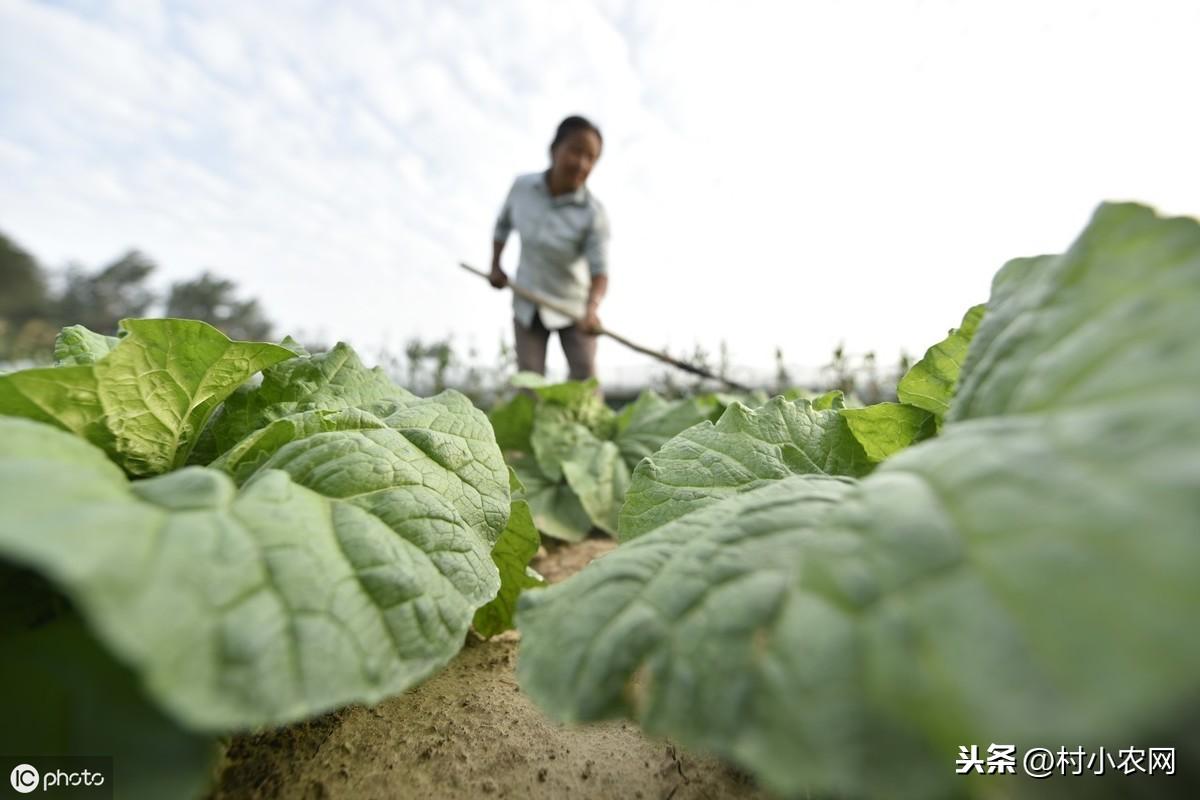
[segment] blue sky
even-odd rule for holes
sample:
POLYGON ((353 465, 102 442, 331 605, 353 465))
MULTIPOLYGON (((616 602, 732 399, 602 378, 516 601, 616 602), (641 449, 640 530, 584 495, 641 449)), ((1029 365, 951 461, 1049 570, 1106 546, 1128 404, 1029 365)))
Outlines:
MULTIPOLYGON (((1007 258, 1064 249, 1102 199, 1135 199, 1175 214, 1200 214, 1200 117, 1194 113, 1194 77, 1200 74, 1200 7, 1192 3, 717 3, 597 1, 306 3, 0 2, 0 227, 51 267, 75 260, 95 267, 136 246, 160 262, 160 285, 212 268, 260 299, 280 328, 349 341, 365 351, 453 333, 456 343, 489 352, 509 326, 508 302, 454 267, 459 259, 486 265, 492 220, 514 175, 544 168, 552 129, 566 113, 584 112, 603 127, 606 148, 590 182, 613 219, 612 289, 600 316, 612 329, 652 346, 728 348, 735 363, 769 367, 776 345, 796 364, 819 366, 838 342, 892 361, 901 348, 917 354, 987 295, 990 278, 1007 258)), ((600 350, 601 372, 637 367, 645 359, 606 342, 600 350)))

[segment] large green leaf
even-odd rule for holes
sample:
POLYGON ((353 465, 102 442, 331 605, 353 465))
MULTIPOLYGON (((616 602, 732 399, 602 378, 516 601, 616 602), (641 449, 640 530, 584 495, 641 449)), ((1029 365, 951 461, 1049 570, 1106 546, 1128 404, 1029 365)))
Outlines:
POLYGON ((778 396, 756 411, 736 402, 727 408, 715 425, 705 421, 686 430, 636 467, 620 516, 620 535, 623 541, 631 540, 697 508, 795 474, 811 474, 860 476, 870 470, 872 464, 836 408, 815 411, 807 400, 788 401, 778 396))
POLYGON ((497 442, 502 451, 531 452, 532 448, 530 441, 534 416, 535 398, 527 394, 518 394, 506 403, 494 409, 488 416, 494 430, 497 442))
POLYGON ((959 328, 952 329, 945 339, 927 350, 922 359, 916 363, 900 381, 897 387, 898 399, 904 404, 925 410, 932 413, 939 426, 951 403, 962 365, 966 358, 971 341, 984 315, 985 306, 977 305, 967 311, 959 328))
POLYGON ((1153 392, 1178 392, 1181 400, 1197 388, 1195 285, 1199 275, 1194 263, 1197 222, 1189 218, 1157 219, 1151 210, 1131 204, 1101 206, 1091 227, 1059 258, 1022 259, 1005 266, 995 279, 993 294, 1002 294, 1007 302, 991 306, 975 337, 947 421, 1005 414, 1038 414, 1066 407, 1116 405, 1153 392))
POLYGON ((473 626, 481 636, 490 637, 513 628, 517 599, 525 589, 541 587, 545 581, 528 566, 540 546, 540 539, 527 502, 517 499, 513 504, 507 527, 501 534, 492 552, 492 557, 499 572, 501 585, 496 597, 475 612, 473 626))
POLYGON ((971 308, 966 314, 960 327, 952 330, 945 339, 928 349, 923 358, 902 377, 896 389, 900 403, 880 403, 860 408, 845 408, 840 411, 854 435, 863 446, 872 461, 882 461, 914 443, 934 436, 941 424, 954 395, 962 365, 966 358, 971 340, 985 312, 985 306, 979 305, 971 308))
POLYGON ((45 756, 109 755, 113 760, 108 787, 116 798, 150 799, 199 797, 208 789, 217 746, 213 738, 187 733, 147 699, 134 674, 114 661, 73 615, 36 628, 0 637, 0 686, 4 686, 4 725, 0 727, 0 753, 45 756))
POLYGON ((0 415, 26 418, 53 425, 76 434, 111 453, 115 450, 112 432, 104 425, 104 413, 99 396, 94 369, 90 364, 45 368, 36 368, 0 375, 0 415))
POLYGON ((533 453, 542 472, 549 478, 556 481, 563 477, 562 465, 564 461, 577 457, 581 448, 589 448, 599 443, 600 439, 585 425, 576 421, 571 411, 561 406, 543 404, 536 408, 530 439, 533 453))
POLYGON ((613 536, 617 536, 619 515, 630 481, 630 471, 622 457, 617 445, 610 441, 593 440, 580 442, 572 457, 562 463, 563 476, 575 494, 593 524, 613 536))
POLYGON ((664 421, 666 403, 650 392, 618 419, 600 398, 595 380, 553 384, 520 375, 516 382, 530 390, 533 395, 521 395, 493 412, 492 419, 503 447, 516 452, 514 465, 526 481, 530 505, 538 528, 547 535, 571 541, 581 540, 593 526, 615 535, 619 511, 630 479, 630 468, 622 458, 621 447, 608 440, 620 429, 625 431, 625 446, 632 451, 660 437, 663 442, 672 432, 663 431, 673 423, 677 429, 698 420, 678 413, 664 421))
MULTIPOLYGON (((616 428, 616 415, 604 402, 599 392, 597 380, 593 378, 586 381, 569 381, 557 384, 526 385, 539 399, 537 415, 552 409, 562 412, 555 418, 581 424, 600 439, 610 439, 616 428)), ((520 385, 520 381, 514 380, 514 385, 520 385)))
MULTIPOLYGON (((822 410, 837 409, 845 408, 845 398, 842 391, 836 389, 827 391, 810 398, 808 398, 813 409, 818 411, 822 410)), ((788 399, 794 400, 804 396, 803 395, 789 396, 787 394, 783 395, 788 399)))
POLYGON ((223 472, 195 467, 132 484, 97 448, 43 424, 20 419, 0 418, 0 557, 44 574, 69 597, 114 656, 138 673, 149 694, 185 726, 201 731, 289 722, 349 702, 373 702, 413 685, 447 662, 459 649, 475 610, 496 595, 500 580, 489 553, 508 516, 508 478, 496 446, 482 447, 473 437, 487 431, 486 419, 459 395, 379 416, 380 427, 315 434, 279 447, 239 492, 223 472))
POLYGON ((545 535, 568 542, 583 541, 591 529, 592 521, 577 495, 565 479, 552 480, 541 471, 533 456, 519 456, 510 464, 524 486, 524 497, 529 504, 536 527, 545 535))
MULTIPOLYGON (((244 482, 262 470, 283 469, 298 483, 333 499, 343 499, 369 510, 409 536, 434 543, 449 529, 471 528, 486 537, 487 552, 505 526, 510 508, 509 475, 484 414, 459 392, 448 391, 434 397, 379 401, 362 409, 302 412, 276 421, 250 435, 213 464, 244 482), (409 509, 397 515, 396 504, 422 512, 419 516, 409 509)), ((465 554, 457 548, 435 558, 457 558, 465 554)))
POLYGON ((193 320, 130 320, 121 322, 127 334, 111 352, 94 364, 99 398, 104 410, 105 424, 115 437, 114 446, 124 468, 133 475, 156 475, 184 465, 207 420, 219 404, 252 375, 277 362, 293 358, 293 352, 274 344, 233 341, 209 324, 193 320))
POLYGON ((935 433, 936 418, 932 413, 916 406, 903 403, 888 403, 884 402, 861 408, 840 409, 841 414, 855 437, 863 447, 868 457, 875 462, 881 461, 916 442, 929 437, 935 433))
POLYGON ((387 427, 379 417, 364 409, 346 409, 337 411, 317 410, 298 413, 275 420, 254 431, 208 465, 229 472, 238 484, 244 483, 284 446, 320 433, 339 431, 358 431, 370 429, 383 429, 387 427))
MULTIPOLYGON (((1161 220, 1142 206, 1104 205, 1072 248, 1062 256, 1010 263, 998 276, 940 436, 897 453, 860 481, 803 475, 776 480, 712 506, 708 499, 561 584, 521 600, 521 687, 557 718, 578 720, 630 713, 649 731, 725 754, 781 793, 888 797, 995 796, 1016 788, 1007 775, 956 777, 953 760, 963 745, 1125 747, 1161 730, 1200 697, 1200 638, 1185 633, 1200 611, 1200 457, 1200 417, 1193 413, 1200 377, 1200 227, 1192 220, 1161 220)), ((662 473, 663 482, 690 483, 690 473, 662 473)))
MULTIPOLYGON (((540 471, 552 486, 566 480, 593 525, 613 535, 617 534, 619 514, 630 483, 632 466, 680 431, 712 415, 718 409, 715 397, 699 398, 686 401, 668 402, 647 391, 608 428, 617 431, 614 441, 605 440, 579 420, 578 408, 545 401, 534 409, 530 443, 540 471)), ((569 384, 566 388, 588 390, 565 395, 580 402, 592 402, 591 384, 569 384)), ((558 391, 565 386, 548 387, 558 391)))
POLYGON ((641 459, 654 453, 672 438, 693 425, 718 418, 724 408, 715 395, 708 394, 674 401, 665 400, 652 391, 645 391, 621 413, 617 420, 617 433, 614 439, 629 469, 634 469, 641 459))
POLYGON ((382 400, 391 400, 400 403, 413 399, 414 395, 393 383, 379 367, 367 369, 352 348, 341 342, 325 353, 307 354, 293 342, 285 341, 285 345, 300 351, 299 356, 264 370, 261 385, 244 385, 229 398, 204 432, 191 460, 192 464, 207 464, 248 436, 276 420, 306 411, 333 411, 366 406, 382 400))

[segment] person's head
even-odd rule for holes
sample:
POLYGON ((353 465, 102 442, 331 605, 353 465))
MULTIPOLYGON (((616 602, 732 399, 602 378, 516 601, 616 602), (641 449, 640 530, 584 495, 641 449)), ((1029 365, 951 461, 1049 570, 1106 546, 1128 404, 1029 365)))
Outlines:
POLYGON ((584 185, 590 172, 600 155, 602 146, 602 137, 600 131, 592 122, 581 116, 569 116, 560 123, 550 146, 551 166, 551 179, 554 184, 572 191, 577 190, 584 185))

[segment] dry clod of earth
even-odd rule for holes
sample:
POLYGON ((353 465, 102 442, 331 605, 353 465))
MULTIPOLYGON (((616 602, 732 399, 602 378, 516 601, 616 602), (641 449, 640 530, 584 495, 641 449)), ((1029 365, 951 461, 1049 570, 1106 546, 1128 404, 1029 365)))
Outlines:
MULTIPOLYGON (((636 800, 764 799, 771 797, 745 775, 716 759, 684 752, 668 741, 646 738, 634 724, 616 721, 566 728, 546 718, 518 688, 514 672, 519 637, 512 633, 484 642, 471 637, 464 649, 444 670, 421 686, 372 707, 350 706, 303 723, 234 738, 217 768, 219 780, 210 800, 301 798, 308 800, 514 798, 534 800, 632 798, 636 800)), ((593 537, 573 545, 552 545, 540 551, 532 566, 553 583, 565 579, 616 545, 611 539, 593 537)))

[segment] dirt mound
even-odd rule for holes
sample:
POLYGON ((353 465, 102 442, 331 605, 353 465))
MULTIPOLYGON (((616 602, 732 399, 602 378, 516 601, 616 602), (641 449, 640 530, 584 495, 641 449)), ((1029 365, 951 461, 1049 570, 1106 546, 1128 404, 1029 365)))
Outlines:
MULTIPOLYGON (((212 800, 255 798, 366 798, 419 798, 423 800, 474 798, 629 798, 687 800, 691 798, 766 798, 747 777, 717 760, 686 754, 669 742, 646 738, 633 723, 617 721, 567 728, 548 720, 519 689, 514 675, 518 642, 514 633, 486 642, 472 640, 447 668, 421 686, 372 707, 352 706, 304 723, 233 739, 218 770, 219 780, 212 800)), ((589 539, 576 545, 554 547, 540 554, 533 566, 554 583, 573 573, 596 556, 612 548, 611 539, 589 539)))

